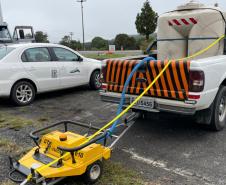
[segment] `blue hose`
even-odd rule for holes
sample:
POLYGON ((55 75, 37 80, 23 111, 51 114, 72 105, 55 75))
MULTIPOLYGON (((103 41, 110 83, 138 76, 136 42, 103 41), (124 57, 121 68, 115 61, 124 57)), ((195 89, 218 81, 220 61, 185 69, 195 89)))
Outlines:
MULTIPOLYGON (((156 60, 155 58, 151 57, 147 57, 144 59, 134 67, 132 71, 129 76, 124 85, 124 88, 122 92, 120 103, 118 107, 117 114, 118 116, 122 111, 125 100, 125 95, 130 82, 135 72, 137 72, 138 69, 146 62, 148 62, 152 60, 156 60)), ((109 134, 111 135, 113 133, 117 126, 119 122, 119 120, 115 121, 114 123, 109 130, 109 134)))

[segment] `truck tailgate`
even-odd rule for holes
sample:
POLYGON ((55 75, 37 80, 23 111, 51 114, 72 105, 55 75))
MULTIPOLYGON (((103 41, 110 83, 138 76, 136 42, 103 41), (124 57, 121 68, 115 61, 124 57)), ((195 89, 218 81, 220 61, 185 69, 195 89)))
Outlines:
MULTIPOLYGON (((186 100, 188 97, 190 61, 173 61, 168 68, 164 73, 157 81, 149 91, 146 95, 147 96, 157 97, 169 99, 186 100)), ((112 92, 122 92, 124 84, 126 80, 129 76, 135 65, 141 61, 135 60, 106 60, 106 74, 104 78, 105 83, 107 83, 107 91, 112 92)), ((144 89, 148 87, 150 84, 160 72, 169 61, 168 60, 162 61, 151 61, 142 66, 133 76, 126 93, 129 94, 138 95, 142 93, 144 89)))

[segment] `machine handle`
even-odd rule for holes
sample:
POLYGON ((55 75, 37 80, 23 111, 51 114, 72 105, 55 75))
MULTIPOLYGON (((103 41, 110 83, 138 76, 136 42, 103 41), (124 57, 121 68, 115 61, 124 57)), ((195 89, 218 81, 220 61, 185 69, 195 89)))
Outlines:
POLYGON ((28 135, 34 140, 39 140, 39 137, 33 134, 35 133, 32 132, 28 135))
POLYGON ((74 148, 70 148, 58 147, 58 149, 64 152, 71 152, 73 153, 78 151, 94 143, 96 143, 96 142, 106 138, 108 133, 106 130, 104 133, 90 141, 80 146, 74 148))

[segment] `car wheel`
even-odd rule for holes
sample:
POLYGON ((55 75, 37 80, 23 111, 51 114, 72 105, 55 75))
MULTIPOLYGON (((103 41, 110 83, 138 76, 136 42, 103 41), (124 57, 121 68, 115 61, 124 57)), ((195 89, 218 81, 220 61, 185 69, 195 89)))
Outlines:
POLYGON ((36 92, 35 94, 35 89, 33 85, 29 82, 25 81, 21 81, 17 83, 13 86, 11 93, 11 99, 15 105, 22 106, 28 105, 33 102, 36 92))
POLYGON ((84 176, 85 183, 88 184, 93 184, 97 182, 100 178, 102 174, 103 168, 102 162, 100 161, 96 161, 96 162, 92 164, 89 166, 88 167, 84 176))
POLYGON ((91 76, 90 81, 90 85, 91 89, 98 90, 101 88, 100 75, 100 71, 94 71, 91 76))
POLYGON ((210 127, 211 125, 211 129, 215 131, 220 131, 224 129, 226 122, 226 88, 225 86, 221 86, 217 95, 214 101, 213 110, 213 112, 210 127))

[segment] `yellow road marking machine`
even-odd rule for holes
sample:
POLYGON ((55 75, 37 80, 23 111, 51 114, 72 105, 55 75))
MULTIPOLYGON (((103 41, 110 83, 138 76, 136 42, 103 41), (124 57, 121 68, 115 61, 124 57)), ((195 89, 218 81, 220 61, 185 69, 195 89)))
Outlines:
POLYGON ((97 137, 89 140, 91 130, 97 131, 101 129, 92 126, 77 122, 67 121, 63 121, 30 133, 30 136, 34 141, 37 146, 30 151, 18 161, 10 157, 11 170, 8 177, 13 181, 24 185, 31 181, 36 184, 48 185, 52 185, 62 180, 66 177, 68 177, 84 175, 84 179, 86 183, 91 184, 95 183, 100 177, 102 173, 102 161, 111 158, 111 151, 113 147, 117 142, 127 131, 134 123, 134 119, 136 119, 139 115, 134 113, 125 119, 125 123, 118 125, 118 129, 121 125, 124 128, 119 136, 111 135, 113 142, 108 142, 107 140, 109 132, 105 131, 100 133, 97 137), (68 130, 69 126, 82 127, 88 129, 88 133, 81 135, 68 130), (63 131, 56 130, 46 134, 39 138, 38 134, 47 131, 55 127, 59 128, 63 126, 63 131), (22 179, 20 174, 18 178, 18 172, 28 178, 22 179))
MULTIPOLYGON (((31 181, 37 184, 48 185, 53 185, 64 179, 66 177, 79 176, 85 174, 86 180, 88 184, 93 184, 100 178, 102 171, 102 159, 108 160, 111 156, 111 151, 113 147, 117 142, 131 127, 134 124, 135 120, 139 115, 135 113, 126 118, 124 123, 120 124, 117 121, 130 110, 146 93, 161 76, 172 62, 170 60, 168 63, 155 79, 144 91, 141 95, 137 98, 126 108, 122 110, 127 85, 135 72, 139 67, 139 63, 131 73, 130 77, 128 78, 123 91, 121 101, 119 107, 117 116, 102 128, 98 128, 80 123, 69 121, 63 121, 30 133, 30 137, 33 139, 37 146, 30 151, 18 161, 10 158, 10 162, 12 170, 9 174, 10 179, 16 182, 21 182, 20 185, 24 185, 31 181), (88 132, 84 135, 78 134, 68 131, 68 125, 73 125, 88 128, 88 132), (64 132, 56 131, 51 132, 39 138, 36 134, 45 131, 54 127, 58 127, 64 125, 64 132), (14 179, 13 174, 18 171, 28 177, 24 180, 14 179), (124 128, 119 136, 112 135, 115 130, 121 126, 124 128), (107 138, 117 138, 107 147, 107 138), (98 131, 93 134, 89 134, 91 129, 98 131)), ((193 55, 184 59, 190 59, 201 54, 202 54, 211 48, 226 37, 223 35, 206 48, 193 55)), ((147 58, 140 63, 149 61, 153 58, 147 58)))

